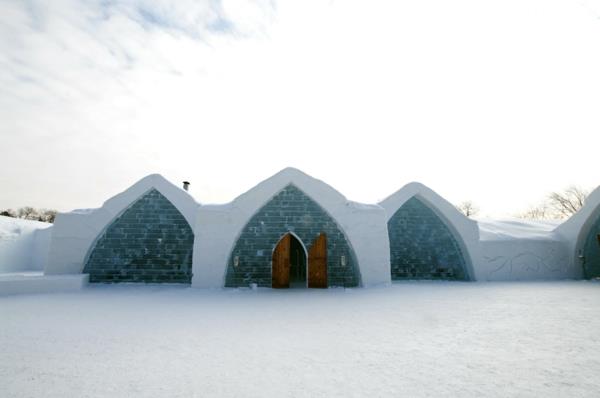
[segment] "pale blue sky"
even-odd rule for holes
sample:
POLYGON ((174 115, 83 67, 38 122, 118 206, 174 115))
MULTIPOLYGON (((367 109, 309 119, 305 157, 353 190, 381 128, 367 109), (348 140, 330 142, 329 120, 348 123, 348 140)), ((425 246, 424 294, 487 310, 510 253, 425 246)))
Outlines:
POLYGON ((382 1, 161 1, 59 1, 0 1, 0 208, 27 205, 65 209, 95 207, 149 173, 160 173, 178 185, 184 179, 192 181, 192 192, 200 203, 226 202, 286 166, 294 166, 328 183, 353 200, 371 203, 383 199, 410 181, 421 181, 451 201, 474 200, 486 215, 501 217, 519 212, 541 200, 549 192, 574 183, 591 189, 600 183, 600 1, 382 1))

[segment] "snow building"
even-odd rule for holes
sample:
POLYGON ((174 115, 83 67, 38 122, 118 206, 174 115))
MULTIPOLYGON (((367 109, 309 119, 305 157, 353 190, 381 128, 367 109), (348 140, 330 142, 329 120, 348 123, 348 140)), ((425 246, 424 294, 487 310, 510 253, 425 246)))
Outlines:
POLYGON ((422 279, 428 280, 489 281, 600 278, 600 187, 590 194, 584 207, 567 221, 475 220, 466 217, 434 191, 419 183, 408 184, 378 204, 363 204, 351 201, 327 184, 292 168, 286 168, 228 203, 217 205, 200 205, 189 193, 156 174, 145 177, 98 208, 59 213, 52 228, 0 217, 0 294, 80 289, 87 283, 177 283, 206 288, 238 287, 315 288, 386 285, 393 281, 422 279))
POLYGON ((53 228, 46 274, 88 273, 90 283, 102 282, 190 283, 200 287, 247 287, 252 285, 277 288, 298 287, 320 288, 333 287, 353 287, 386 283, 390 281, 387 233, 384 210, 376 205, 366 205, 349 201, 330 186, 293 168, 286 168, 226 205, 201 205, 185 191, 175 186, 159 175, 152 175, 142 179, 124 192, 110 199, 99 209, 75 211, 59 215, 53 228))
POLYGON ((196 242, 194 248, 194 285, 206 287, 239 287, 253 284, 264 287, 345 287, 368 286, 389 282, 389 256, 385 212, 380 206, 362 204, 350 201, 327 184, 311 177, 296 169, 286 168, 225 205, 203 205, 198 212, 196 242))

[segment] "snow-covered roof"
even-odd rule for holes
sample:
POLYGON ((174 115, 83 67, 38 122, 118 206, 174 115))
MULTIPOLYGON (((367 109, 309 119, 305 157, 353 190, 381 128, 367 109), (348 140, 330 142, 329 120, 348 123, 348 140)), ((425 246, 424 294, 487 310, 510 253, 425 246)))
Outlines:
POLYGON ((195 220, 195 210, 200 205, 190 193, 178 187, 159 174, 150 174, 135 183, 124 191, 106 200, 100 208, 93 208, 75 209, 66 214, 88 215, 97 212, 103 209, 108 209, 114 213, 119 213, 130 205, 149 190, 153 188, 157 190, 171 201, 174 205, 183 215, 192 227, 195 220))
POLYGON ((509 219, 496 220, 492 219, 477 219, 479 230, 480 239, 483 241, 525 239, 540 240, 561 240, 560 236, 555 231, 556 228, 563 220, 529 220, 514 218, 509 219))

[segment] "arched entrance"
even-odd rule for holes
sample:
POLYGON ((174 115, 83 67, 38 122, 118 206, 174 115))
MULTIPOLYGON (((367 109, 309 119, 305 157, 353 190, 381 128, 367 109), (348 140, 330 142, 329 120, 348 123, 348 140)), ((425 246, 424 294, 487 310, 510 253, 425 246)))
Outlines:
POLYGON ((308 288, 327 288, 327 237, 325 233, 320 233, 318 237, 314 241, 309 251, 308 268, 308 288))
POLYGON ((469 280, 465 259, 457 239, 452 232, 435 212, 423 202, 416 197, 412 197, 404 203, 388 221, 388 229, 390 240, 390 252, 391 274, 392 280, 420 279, 469 280))
POLYGON ((584 278, 589 279, 600 278, 600 217, 599 217, 592 226, 589 231, 586 238, 583 250, 583 262, 584 278))
POLYGON ((257 211, 242 229, 230 253, 225 280, 225 287, 246 287, 256 283, 259 287, 273 287, 273 254, 277 246, 281 242, 284 235, 290 233, 302 243, 308 264, 322 262, 326 269, 319 272, 311 279, 310 275, 312 268, 308 267, 305 280, 308 287, 327 287, 331 286, 354 287, 359 285, 360 276, 356 257, 343 231, 334 219, 320 207, 320 205, 290 183, 257 211), (322 235, 320 244, 316 244, 316 238, 322 235))
POLYGON ((308 262, 305 248, 299 238, 291 233, 287 233, 280 240, 273 251, 272 258, 272 288, 279 288, 301 287, 318 288, 327 288, 327 239, 325 234, 321 233, 314 241, 308 254, 308 262))

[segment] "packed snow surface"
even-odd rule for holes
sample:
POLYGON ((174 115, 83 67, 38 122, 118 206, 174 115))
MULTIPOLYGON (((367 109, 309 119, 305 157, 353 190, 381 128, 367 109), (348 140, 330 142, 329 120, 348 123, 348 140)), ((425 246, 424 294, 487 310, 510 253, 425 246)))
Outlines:
POLYGON ((486 283, 412 282, 394 284, 391 288, 308 290, 201 290, 171 286, 92 286, 77 294, 32 295, 0 297, 0 385, 2 397, 349 397, 510 397, 599 397, 600 389, 600 283, 587 281, 486 283))
POLYGON ((513 240, 517 239, 550 240, 558 240, 562 239, 553 230, 565 220, 528 220, 515 218, 513 219, 495 220, 489 219, 478 219, 477 222, 479 226, 480 234, 481 241, 492 240, 513 240))

